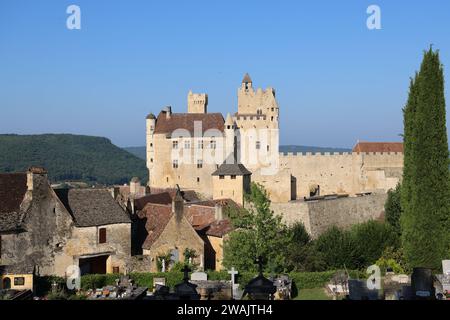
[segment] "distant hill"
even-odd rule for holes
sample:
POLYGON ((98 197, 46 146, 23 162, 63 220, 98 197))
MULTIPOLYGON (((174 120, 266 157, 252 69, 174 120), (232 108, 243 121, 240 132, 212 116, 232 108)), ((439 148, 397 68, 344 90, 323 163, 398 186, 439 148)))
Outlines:
POLYGON ((145 161, 112 144, 108 138, 77 135, 63 134, 27 135, 11 135, 0 135, 0 172, 24 172, 31 166, 44 166, 48 171, 49 177, 52 182, 71 181, 81 181, 94 184, 121 184, 129 182, 132 177, 136 176, 145 182, 149 179, 145 161))
POLYGON ((146 160, 146 147, 144 146, 140 146, 136 147, 128 147, 122 148, 132 154, 141 159, 146 160))
MULTIPOLYGON (((307 152, 318 153, 331 152, 329 153, 338 152, 340 153, 345 152, 351 152, 351 149, 339 148, 318 147, 310 146, 286 145, 280 146, 279 151, 285 153, 289 152, 298 153, 305 153, 307 152)), ((123 149, 142 159, 146 160, 146 149, 143 145, 142 147, 127 147, 123 149)))

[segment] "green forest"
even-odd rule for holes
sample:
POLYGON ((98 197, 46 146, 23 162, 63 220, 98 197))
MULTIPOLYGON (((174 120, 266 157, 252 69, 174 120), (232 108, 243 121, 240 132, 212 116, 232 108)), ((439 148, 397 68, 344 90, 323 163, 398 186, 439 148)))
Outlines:
POLYGON ((148 176, 145 161, 116 146, 108 138, 66 134, 18 135, 6 134, 8 135, 0 135, 0 172, 24 172, 31 166, 41 166, 47 169, 50 181, 54 183, 65 181, 79 181, 88 183, 109 185, 129 182, 132 177, 136 176, 146 183, 148 176))

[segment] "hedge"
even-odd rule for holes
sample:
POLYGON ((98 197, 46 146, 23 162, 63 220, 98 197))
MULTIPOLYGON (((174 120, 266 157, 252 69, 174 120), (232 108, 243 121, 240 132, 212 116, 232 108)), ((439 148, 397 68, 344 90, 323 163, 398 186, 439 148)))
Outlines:
MULTIPOLYGON (((326 271, 324 272, 295 272, 289 273, 289 277, 293 280, 294 285, 296 289, 308 289, 322 287, 328 283, 336 271, 326 271)), ((131 273, 130 277, 137 285, 152 288, 153 286, 153 279, 156 277, 164 277, 166 280, 166 285, 172 288, 177 284, 181 282, 183 278, 183 273, 179 272, 167 272, 165 273, 131 273)), ((93 289, 115 284, 115 280, 119 278, 120 274, 89 274, 81 277, 81 288, 84 292, 89 289, 93 289)), ((40 297, 51 291, 51 284, 55 279, 61 287, 66 283, 63 278, 55 277, 37 277, 37 286, 40 297)), ((227 271, 207 271, 209 280, 230 280, 230 276, 227 271)), ((252 272, 245 272, 237 274, 237 281, 243 287, 253 278, 257 275, 252 272)), ((349 273, 351 278, 367 278, 364 272, 351 270, 349 273)), ((267 273, 265 276, 268 277, 267 273)))

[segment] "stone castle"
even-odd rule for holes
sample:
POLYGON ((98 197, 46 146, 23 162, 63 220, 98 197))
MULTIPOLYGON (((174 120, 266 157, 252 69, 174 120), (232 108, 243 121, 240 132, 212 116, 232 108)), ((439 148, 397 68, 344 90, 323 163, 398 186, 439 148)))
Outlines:
POLYGON ((219 113, 208 113, 208 94, 196 94, 189 92, 187 100, 187 113, 173 113, 171 107, 166 107, 156 116, 152 113, 147 116, 146 129, 147 165, 149 171, 149 189, 173 188, 177 185, 184 189, 194 190, 207 198, 230 198, 239 203, 243 203, 243 193, 248 187, 250 173, 251 180, 264 185, 273 203, 284 203, 307 197, 334 194, 345 194, 350 196, 364 193, 385 192, 397 185, 401 178, 403 166, 403 144, 394 142, 358 142, 350 153, 298 154, 279 154, 279 109, 274 88, 255 89, 250 76, 246 73, 238 90, 238 108, 235 114, 224 117, 219 113))

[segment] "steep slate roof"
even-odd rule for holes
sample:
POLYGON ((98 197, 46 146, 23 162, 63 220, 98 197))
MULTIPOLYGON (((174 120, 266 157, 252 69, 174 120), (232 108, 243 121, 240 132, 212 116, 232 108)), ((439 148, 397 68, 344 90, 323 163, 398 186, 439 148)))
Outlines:
POLYGON ((152 204, 148 203, 142 211, 138 214, 141 219, 146 218, 147 219, 145 227, 148 233, 147 237, 144 242, 142 246, 143 249, 150 249, 154 242, 159 238, 166 227, 173 214, 171 206, 165 205, 152 204))
POLYGON ((104 189, 56 189, 55 192, 61 201, 72 216, 77 227, 86 227, 106 225, 110 224, 131 223, 129 216, 125 212, 113 198, 108 190, 104 189))
POLYGON ((224 121, 223 117, 221 113, 207 113, 203 114, 197 113, 172 113, 168 120, 166 116, 166 112, 161 111, 158 116, 154 133, 156 134, 161 133, 171 133, 177 129, 184 129, 188 131, 193 137, 194 133, 194 121, 201 121, 202 133, 210 129, 216 129, 223 133, 224 129, 224 121))
POLYGON ((218 169, 214 172, 212 174, 213 176, 222 175, 234 175, 238 176, 251 175, 252 173, 248 170, 247 170, 243 164, 235 164, 237 163, 231 164, 227 164, 225 163, 220 165, 218 169))
POLYGON ((403 153, 403 143, 399 142, 358 142, 354 147, 352 151, 355 152, 381 152, 385 153, 392 152, 403 153))
POLYGON ((20 206, 27 190, 27 173, 9 173, 7 174, 0 174, 0 232, 7 232, 19 230, 23 214, 20 210, 20 206))
POLYGON ((246 73, 242 81, 242 83, 252 83, 252 81, 248 73, 246 73))

